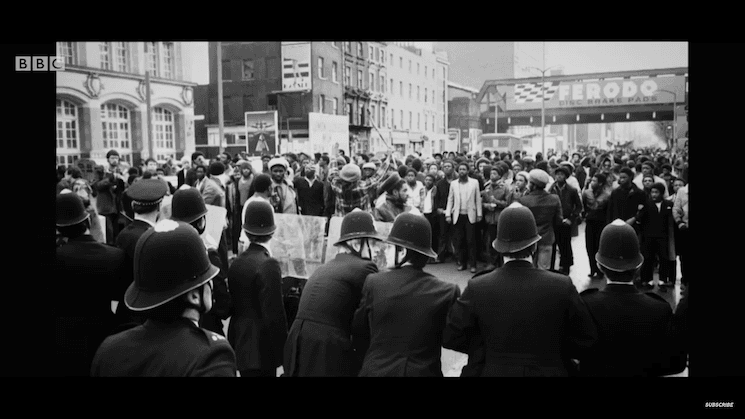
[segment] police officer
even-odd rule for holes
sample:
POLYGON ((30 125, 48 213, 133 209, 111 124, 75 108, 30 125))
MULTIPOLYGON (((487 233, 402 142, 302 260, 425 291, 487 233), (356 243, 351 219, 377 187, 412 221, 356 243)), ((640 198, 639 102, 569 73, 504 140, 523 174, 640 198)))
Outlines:
MULTIPOLYGON (((125 192, 131 200, 131 205, 134 212, 134 220, 120 232, 116 240, 116 247, 124 250, 127 256, 130 281, 134 276, 134 256, 137 243, 140 237, 149 229, 155 225, 160 214, 160 205, 168 190, 167 186, 163 180, 151 178, 141 180, 134 183, 125 192)), ((132 312, 123 304, 118 304, 116 312, 117 320, 122 330, 144 322, 143 318, 132 312)), ((122 289, 122 295, 126 289, 122 289)))
POLYGON ((129 284, 124 282, 127 278, 123 276, 125 271, 126 257, 123 250, 96 241, 90 231, 90 215, 85 209, 82 198, 74 193, 57 195, 56 201, 56 225, 61 236, 67 239, 66 243, 56 248, 55 265, 55 274, 49 277, 49 285, 57 296, 65 295, 65 299, 56 299, 54 308, 56 337, 55 363, 61 376, 88 376, 95 351, 114 326, 114 315, 111 309, 111 300, 120 300, 119 290, 129 284), (75 287, 74 292, 69 292, 70 281, 74 281, 75 287))
POLYGON ((491 245, 505 257, 504 266, 471 279, 462 295, 450 311, 444 333, 444 347, 465 353, 474 353, 474 339, 483 340, 484 349, 481 376, 567 376, 573 372, 571 358, 577 358, 597 340, 597 331, 583 302, 569 277, 533 266, 532 257, 540 240, 532 211, 518 203, 513 203, 502 211, 499 218, 497 237, 491 245))
POLYGON ((233 309, 228 331, 228 338, 236 353, 238 367, 241 377, 276 377, 276 369, 283 364, 283 349, 287 336, 288 328, 282 293, 282 276, 279 262, 272 257, 269 243, 276 228, 274 221, 274 209, 270 203, 262 199, 247 202, 247 207, 243 227, 250 243, 247 249, 234 260, 228 271, 228 280, 233 309))
POLYGON ((200 327, 201 327, 224 336, 224 326, 221 320, 227 320, 230 315, 231 307, 231 300, 226 281, 227 275, 227 268, 223 264, 218 251, 218 244, 210 235, 205 233, 207 208, 201 195, 198 190, 191 188, 175 191, 172 202, 172 220, 187 223, 194 227, 202 240, 211 264, 218 267, 220 271, 218 275, 213 278, 214 287, 212 291, 213 301, 213 306, 211 310, 200 317, 200 327))
POLYGON ((353 327, 356 349, 365 354, 359 376, 419 376, 442 377, 441 354, 443 329, 448 311, 460 294, 460 289, 454 284, 444 282, 423 270, 429 258, 434 258, 438 255, 431 248, 431 227, 424 216, 404 213, 396 217, 386 242, 396 247, 395 268, 389 271, 370 275, 364 283, 360 305, 354 316, 353 327))
POLYGON ((671 374, 683 371, 673 361, 669 327, 673 312, 670 305, 660 296, 652 292, 642 293, 633 284, 634 275, 641 268, 644 258, 640 253, 638 240, 634 229, 621 219, 617 219, 602 230, 599 249, 595 257, 600 268, 607 277, 607 284, 604 289, 591 288, 582 292, 581 297, 585 302, 598 328, 599 341, 593 350, 580 360, 580 373, 585 376, 626 377, 645 377, 671 374))
POLYGON ((201 240, 195 229, 187 224, 171 220, 162 220, 143 234, 135 249, 135 276, 125 295, 125 303, 129 309, 142 314, 147 320, 142 324, 109 337, 102 343, 95 356, 91 369, 91 376, 98 377, 127 376, 209 376, 236 377, 235 353, 224 337, 198 327, 200 316, 212 308, 212 279, 219 273, 219 269, 210 263, 201 240))
POLYGON ((372 260, 374 250, 371 241, 381 241, 385 239, 377 233, 370 213, 357 209, 345 215, 342 221, 340 238, 334 245, 339 247, 339 253, 313 273, 306 283, 301 296, 298 312, 289 332, 284 354, 284 373, 288 376, 357 376, 361 362, 361 356, 357 356, 352 347, 352 319, 360 301, 363 285, 368 275, 379 272, 377 266, 372 260))

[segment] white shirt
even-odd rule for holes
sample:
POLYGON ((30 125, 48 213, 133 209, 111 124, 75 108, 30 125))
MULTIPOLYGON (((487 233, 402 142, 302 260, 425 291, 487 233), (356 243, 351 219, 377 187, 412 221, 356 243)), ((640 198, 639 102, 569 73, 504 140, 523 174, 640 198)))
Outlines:
POLYGON ((423 210, 424 214, 428 214, 432 213, 433 208, 432 201, 432 192, 434 188, 434 185, 433 188, 428 190, 425 195, 425 198, 423 210))
POLYGON ((662 202, 661 201, 656 203, 655 204, 657 208, 659 213, 661 210, 661 206, 662 202))
POLYGON ((424 186, 420 181, 415 181, 415 186, 411 187, 406 181, 404 188, 408 194, 407 200, 407 204, 413 207, 418 208, 421 202, 420 192, 424 186))

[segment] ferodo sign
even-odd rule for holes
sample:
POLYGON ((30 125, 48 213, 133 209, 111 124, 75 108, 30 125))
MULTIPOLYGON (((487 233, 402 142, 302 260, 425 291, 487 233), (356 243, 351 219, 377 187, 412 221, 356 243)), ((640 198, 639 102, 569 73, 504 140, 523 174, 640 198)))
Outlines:
MULTIPOLYGON (((635 104, 668 103, 672 104, 675 98, 679 104, 684 101, 686 84, 684 76, 656 77, 637 79, 589 81, 550 81, 544 83, 545 101, 545 108, 599 107, 635 104), (676 96, 667 92, 674 92, 676 96)), ((525 110, 541 109, 541 82, 533 83, 516 84, 511 88, 507 87, 507 110, 525 110)))

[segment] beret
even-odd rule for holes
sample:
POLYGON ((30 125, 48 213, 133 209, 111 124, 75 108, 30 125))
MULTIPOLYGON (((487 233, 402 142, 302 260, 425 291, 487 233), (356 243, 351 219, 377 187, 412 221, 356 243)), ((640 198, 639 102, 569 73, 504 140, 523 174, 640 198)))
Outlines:
POLYGON ((534 169, 529 172, 529 181, 534 183, 540 186, 544 186, 548 184, 549 180, 549 174, 544 171, 540 169, 534 169))

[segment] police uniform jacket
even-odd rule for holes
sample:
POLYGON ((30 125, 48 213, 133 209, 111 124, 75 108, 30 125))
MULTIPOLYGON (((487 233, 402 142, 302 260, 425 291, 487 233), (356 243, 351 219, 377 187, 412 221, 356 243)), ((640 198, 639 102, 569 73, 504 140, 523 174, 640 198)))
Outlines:
POLYGON ((53 294, 64 298, 54 300, 58 303, 54 306, 57 365, 61 368, 60 373, 66 376, 85 376, 89 374, 91 362, 98 347, 114 326, 114 315, 111 310, 111 301, 121 299, 120 291, 126 279, 123 275, 126 262, 124 251, 115 247, 98 242, 90 235, 85 235, 75 238, 71 238, 63 245, 56 248, 55 267, 55 275, 50 276, 50 284, 53 294))
POLYGON ((307 282, 301 296, 298 311, 289 333, 285 346, 284 361, 284 373, 289 376, 357 376, 362 356, 357 356, 352 346, 352 319, 360 301, 363 285, 368 275, 379 272, 377 266, 374 262, 349 254, 340 253, 333 259, 316 270, 307 282))
POLYGON ((560 226, 563 218, 563 214, 560 200, 557 195, 551 194, 544 190, 539 189, 531 191, 519 199, 519 202, 530 209, 534 216, 541 240, 537 243, 540 245, 552 245, 555 240, 554 228, 560 226))
POLYGON ((134 279, 134 255, 137 242, 139 239, 152 225, 145 221, 137 219, 133 221, 122 230, 116 238, 115 246, 125 251, 127 263, 125 270, 125 275, 129 278, 124 282, 128 283, 121 289, 118 299, 119 303, 116 311, 117 321, 123 329, 124 328, 144 322, 143 318, 127 308, 123 301, 123 296, 128 286, 134 279))
POLYGON ((442 376, 441 355, 442 335, 448 310, 460 295, 460 290, 456 285, 439 280, 431 274, 408 265, 387 272, 370 275, 365 282, 359 307, 354 316, 353 325, 356 349, 365 353, 363 362, 359 376, 442 376))
POLYGON ((224 337, 198 327, 189 319, 184 318, 171 322, 165 322, 149 319, 143 324, 109 337, 104 341, 95 356, 90 372, 92 377, 236 377, 235 353, 224 337))
POLYGON ((470 280, 466 288, 449 313, 444 333, 444 347, 465 353, 473 350, 472 340, 479 335, 483 340, 485 353, 481 376, 501 376, 508 377, 531 376, 567 376, 571 373, 567 366, 571 358, 577 359, 597 341, 597 332, 586 307, 569 277, 533 267, 529 261, 508 261, 502 268, 470 280))
POLYGON ((259 244, 251 243, 247 249, 234 260, 228 271, 228 284, 232 302, 232 312, 228 332, 228 339, 235 351, 239 370, 253 369, 258 370, 273 370, 282 365, 283 350, 288 330, 286 315, 283 304, 281 271, 278 261, 270 257, 269 252, 259 244))
POLYGON ((677 373, 674 367, 669 329, 672 313, 670 305, 660 296, 654 293, 642 293, 632 284, 608 284, 603 290, 589 289, 582 292, 581 296, 588 308, 597 327, 599 339, 593 350, 580 360, 580 373, 585 376, 638 377, 658 376, 677 373))

